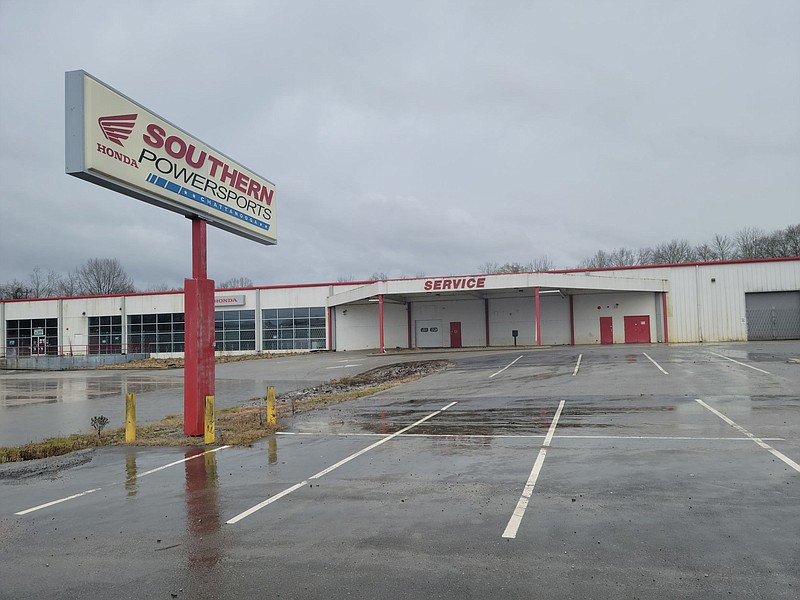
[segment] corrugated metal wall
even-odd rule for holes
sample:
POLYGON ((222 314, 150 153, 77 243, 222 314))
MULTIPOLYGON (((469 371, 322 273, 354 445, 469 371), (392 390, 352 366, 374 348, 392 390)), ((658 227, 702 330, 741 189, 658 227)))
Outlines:
POLYGON ((667 298, 667 311, 670 342, 696 342, 747 341, 747 322, 745 294, 753 292, 793 291, 800 290, 800 260, 662 267, 649 269, 623 270, 610 272, 620 275, 662 278, 669 279, 670 289, 667 298))

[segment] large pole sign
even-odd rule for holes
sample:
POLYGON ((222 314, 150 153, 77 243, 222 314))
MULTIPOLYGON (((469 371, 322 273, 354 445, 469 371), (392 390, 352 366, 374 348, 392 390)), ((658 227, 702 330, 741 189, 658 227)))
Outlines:
POLYGON ((214 310, 214 282, 207 277, 206 242, 206 223, 264 244, 276 244, 274 185, 83 71, 66 72, 66 173, 183 215, 192 219, 192 277, 184 281, 185 338, 184 343, 184 431, 186 435, 197 436, 204 434, 205 402, 210 400, 212 406, 215 393, 214 310))
POLYGON ((212 225, 252 240, 266 244, 277 244, 275 185, 83 71, 66 72, 66 173, 189 217, 199 217, 212 225))

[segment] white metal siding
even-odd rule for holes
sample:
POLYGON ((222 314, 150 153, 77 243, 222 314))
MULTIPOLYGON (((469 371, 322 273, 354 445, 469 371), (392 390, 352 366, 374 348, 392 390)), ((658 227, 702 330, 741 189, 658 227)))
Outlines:
POLYGON ((624 317, 646 315, 650 317, 650 340, 657 340, 656 309, 656 304, 659 294, 644 292, 635 293, 613 294, 590 294, 574 296, 574 310, 575 344, 600 344, 600 317, 612 317, 614 344, 620 344, 625 343, 624 317))

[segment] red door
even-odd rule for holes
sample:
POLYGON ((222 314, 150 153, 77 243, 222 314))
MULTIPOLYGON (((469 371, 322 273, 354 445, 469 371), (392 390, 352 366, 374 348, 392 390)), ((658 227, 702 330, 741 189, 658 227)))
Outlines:
POLYGON ((459 348, 462 346, 461 327, 461 322, 450 322, 450 347, 455 348, 459 348))
POLYGON ((625 343, 650 343, 650 319, 648 315, 642 316, 624 316, 625 343))
POLYGON ((600 340, 601 344, 614 344, 613 329, 613 322, 612 317, 600 317, 600 340))

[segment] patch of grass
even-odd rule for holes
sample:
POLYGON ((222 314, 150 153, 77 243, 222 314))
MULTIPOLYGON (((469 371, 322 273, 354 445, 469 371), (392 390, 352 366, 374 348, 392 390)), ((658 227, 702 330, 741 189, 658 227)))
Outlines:
POLYGON ((32 443, 17 447, 0 447, 0 463, 32 460, 67 454, 76 451, 98 446, 97 435, 74 435, 69 437, 52 438, 39 443, 32 443))

